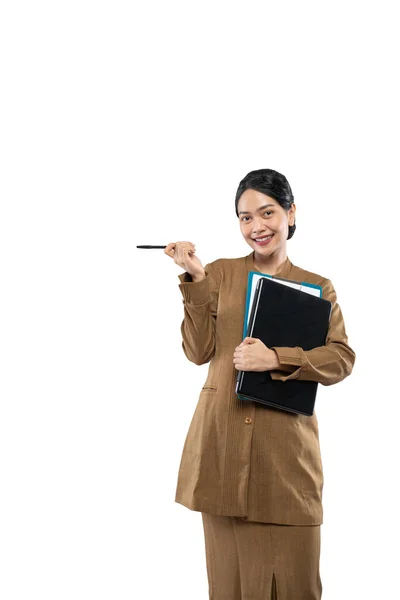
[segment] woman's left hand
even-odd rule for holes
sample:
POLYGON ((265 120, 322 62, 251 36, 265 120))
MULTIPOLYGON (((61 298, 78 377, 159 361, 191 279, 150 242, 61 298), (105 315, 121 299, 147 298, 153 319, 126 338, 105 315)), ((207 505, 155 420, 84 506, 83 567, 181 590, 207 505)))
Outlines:
POLYGON ((266 346, 261 340, 256 338, 246 337, 239 346, 235 348, 233 363, 237 370, 246 371, 263 371, 277 369, 280 363, 277 354, 266 346))

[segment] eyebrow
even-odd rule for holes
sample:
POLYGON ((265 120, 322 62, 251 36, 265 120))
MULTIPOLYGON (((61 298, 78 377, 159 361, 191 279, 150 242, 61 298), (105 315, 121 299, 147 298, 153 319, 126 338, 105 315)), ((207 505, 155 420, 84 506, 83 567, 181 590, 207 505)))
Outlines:
MULTIPOLYGON (((269 207, 273 207, 275 205, 271 204, 267 204, 258 208, 257 211, 260 211, 265 208, 269 207)), ((249 211, 240 211, 239 214, 250 214, 249 211)))

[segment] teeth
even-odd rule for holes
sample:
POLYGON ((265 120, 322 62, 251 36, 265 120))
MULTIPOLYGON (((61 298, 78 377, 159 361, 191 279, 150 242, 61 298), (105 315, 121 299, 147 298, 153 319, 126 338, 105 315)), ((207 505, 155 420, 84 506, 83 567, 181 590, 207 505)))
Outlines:
POLYGON ((255 238, 257 242, 258 241, 263 241, 272 237, 272 233, 271 235, 261 238, 255 238))

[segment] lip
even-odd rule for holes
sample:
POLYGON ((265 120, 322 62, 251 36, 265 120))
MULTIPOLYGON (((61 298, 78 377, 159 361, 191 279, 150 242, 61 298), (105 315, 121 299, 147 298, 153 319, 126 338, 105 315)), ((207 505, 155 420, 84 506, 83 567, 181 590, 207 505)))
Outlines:
MULTIPOLYGON (((262 245, 267 244, 271 241, 275 234, 271 233, 267 235, 269 235, 273 236, 263 242, 257 242, 257 239, 255 238, 250 238, 257 244, 258 244, 262 245)), ((266 236, 259 235, 261 236, 257 236, 259 240, 259 238, 266 237, 266 236)))
MULTIPOLYGON (((254 241, 256 241, 258 239, 265 237, 272 236, 273 238, 274 234, 266 234, 261 236, 256 236, 256 237, 251 239, 254 241)), ((271 237, 270 239, 272 239, 271 237)))

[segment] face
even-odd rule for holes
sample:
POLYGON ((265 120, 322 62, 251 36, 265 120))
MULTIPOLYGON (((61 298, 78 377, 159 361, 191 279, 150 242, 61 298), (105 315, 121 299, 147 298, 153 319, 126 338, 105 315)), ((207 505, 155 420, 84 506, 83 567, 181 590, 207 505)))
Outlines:
POLYGON ((290 207, 289 211, 284 210, 275 199, 253 189, 248 189, 241 196, 238 202, 239 221, 242 234, 248 244, 258 253, 266 256, 272 254, 281 250, 285 250, 289 224, 293 224, 296 210, 295 203, 290 207), (263 243, 259 243, 254 239, 266 236, 273 236, 263 243))

